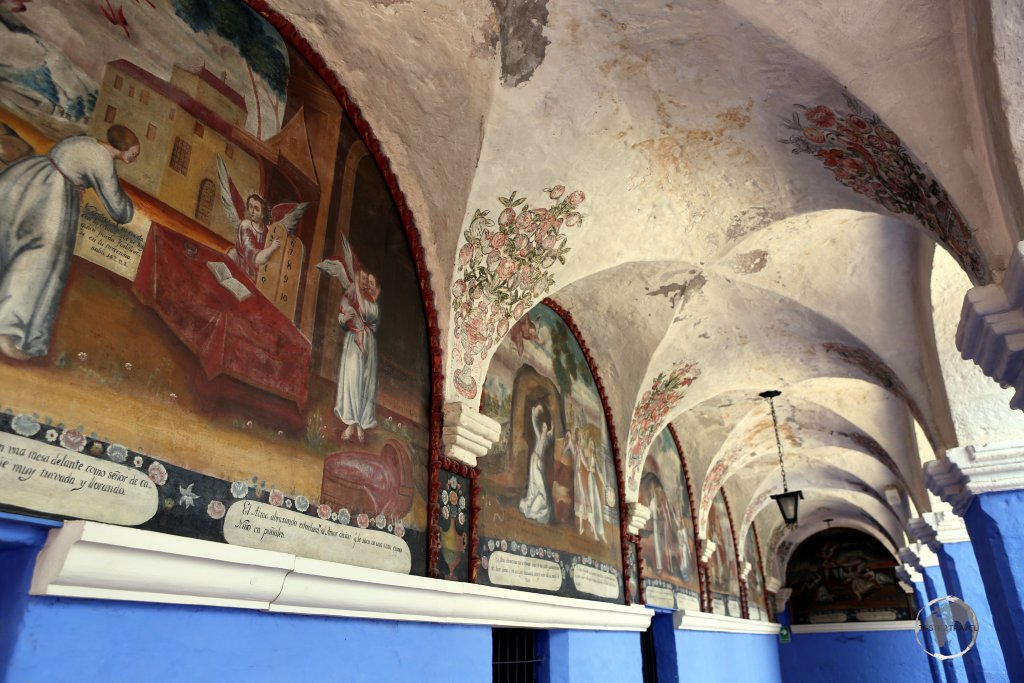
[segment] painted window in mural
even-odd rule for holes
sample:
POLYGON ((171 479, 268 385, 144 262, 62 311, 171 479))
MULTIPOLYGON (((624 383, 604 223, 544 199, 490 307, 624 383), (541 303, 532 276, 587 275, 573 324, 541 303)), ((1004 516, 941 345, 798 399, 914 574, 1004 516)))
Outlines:
POLYGON ((698 568, 689 495, 681 462, 681 456, 667 427, 652 442, 642 475, 638 501, 651 510, 651 518, 640 533, 644 573, 643 577, 645 601, 648 605, 700 611, 698 568))
POLYGON ((747 533, 744 548, 744 561, 750 564, 751 569, 746 578, 748 598, 748 614, 750 619, 764 621, 771 621, 766 600, 764 572, 757 543, 757 535, 754 527, 752 524, 747 533))
POLYGON ((839 528, 822 531, 804 541, 794 552, 789 561, 786 572, 786 585, 793 590, 790 600, 793 623, 800 624, 904 620, 912 618, 910 598, 900 587, 895 572, 897 562, 876 539, 855 530, 839 528))
POLYGON ((739 576, 736 557, 736 549, 733 538, 730 518, 723 492, 720 489, 713 500, 708 523, 708 538, 717 545, 708 562, 708 577, 713 613, 737 617, 742 617, 740 598, 739 576))
POLYGON ((0 506, 113 523, 401 572, 424 573, 430 377, 427 328, 416 268, 386 181, 332 91, 267 21, 241 3, 181 0, 125 6, 125 25, 114 25, 96 3, 36 0, 17 13, 0 5, 0 206, 0 506))
POLYGON ((492 358, 482 396, 482 411, 502 424, 501 438, 480 462, 479 583, 555 593, 566 596, 613 601, 624 601, 617 479, 602 403, 583 351, 568 326, 552 309, 538 304, 511 329, 492 358))

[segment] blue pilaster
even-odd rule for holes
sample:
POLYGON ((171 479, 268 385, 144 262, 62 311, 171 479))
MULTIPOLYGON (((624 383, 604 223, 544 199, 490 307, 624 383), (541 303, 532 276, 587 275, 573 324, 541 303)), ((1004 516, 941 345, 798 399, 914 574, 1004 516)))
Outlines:
MULTIPOLYGON (((947 588, 939 564, 924 566, 922 572, 929 601, 953 595, 947 588)), ((941 665, 946 683, 969 683, 963 657, 941 660, 941 665)), ((958 635, 954 632, 945 634, 945 645, 938 647, 941 653, 948 656, 961 651, 958 635)))
MULTIPOLYGON (((943 578, 950 593, 959 597, 974 610, 979 626, 975 646, 963 657, 970 683, 1001 683, 1009 680, 998 636, 993 623, 992 613, 971 542, 943 543, 937 549, 943 578)), ((970 641, 970 634, 961 632, 961 647, 966 648, 970 641)))
MULTIPOLYGON (((918 610, 922 610, 929 601, 927 590, 923 575, 920 581, 912 581, 916 605, 918 610)), ((939 660, 926 654, 925 656, 928 661, 928 665, 931 672, 932 678, 935 683, 945 683, 945 674, 939 660)), ((922 629, 918 635, 926 643, 928 650, 934 652, 937 646, 931 633, 922 629)))

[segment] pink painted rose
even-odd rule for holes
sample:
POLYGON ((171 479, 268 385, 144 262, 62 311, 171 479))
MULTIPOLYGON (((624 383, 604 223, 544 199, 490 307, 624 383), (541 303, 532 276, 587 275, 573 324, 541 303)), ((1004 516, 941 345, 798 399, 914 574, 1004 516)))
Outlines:
POLYGON ((819 105, 807 110, 806 115, 807 119, 819 126, 827 128, 835 124, 835 114, 831 109, 823 105, 819 105))
POLYGON ((521 230, 526 229, 533 221, 533 211, 528 210, 521 212, 516 220, 516 227, 521 230))
POLYGON ((565 187, 562 185, 556 185, 547 190, 549 194, 550 199, 555 200, 559 199, 563 195, 565 191, 565 187))
POLYGON ((147 473, 150 480, 159 486, 163 485, 167 482, 168 476, 167 470, 160 462, 154 461, 149 467, 147 473))
POLYGON ((284 502, 284 496, 283 492, 277 489, 272 489, 269 495, 269 501, 271 505, 277 506, 281 506, 284 502))
POLYGON ((507 332, 509 328, 509 324, 507 319, 503 319, 505 320, 500 321, 497 327, 497 333, 498 337, 504 337, 507 332))
POLYGON ((860 132, 865 132, 870 130, 871 126, 866 120, 859 116, 851 113, 845 117, 845 122, 860 132))
POLYGON ((518 303, 513 310, 513 316, 516 320, 520 319, 525 311, 525 305, 522 303, 518 303))
POLYGON ((887 146, 880 136, 872 134, 867 137, 867 143, 872 147, 878 150, 883 151, 887 150, 887 146))
POLYGON ((325 503, 323 503, 317 506, 317 513, 318 517, 322 519, 329 519, 332 513, 332 509, 330 505, 325 503))
POLYGON ((576 207, 582 203, 585 199, 585 192, 577 190, 570 194, 567 200, 570 206, 576 207))
POLYGON ((850 126, 844 125, 840 125, 836 129, 838 135, 842 139, 848 142, 857 143, 861 142, 861 135, 858 130, 850 126))
POLYGON ((888 128, 882 125, 875 126, 875 131, 880 138, 890 145, 896 146, 900 144, 899 138, 888 128))
POLYGON ((226 512, 226 508, 222 501, 214 500, 209 503, 207 509, 207 513, 210 518, 218 520, 223 518, 226 512))
POLYGON ((368 515, 365 513, 360 513, 357 517, 357 524, 359 527, 364 529, 368 527, 369 521, 368 515))
POLYGON ((831 168, 837 166, 840 159, 844 158, 845 154, 841 149, 835 148, 830 148, 817 151, 814 155, 820 158, 825 166, 831 168))
POLYGON ((63 432, 60 437, 60 444, 65 448, 79 453, 85 446, 87 439, 80 431, 73 429, 68 429, 63 432))
POLYGON ((564 218, 566 227, 574 227, 580 224, 581 219, 581 215, 577 212, 571 212, 564 218))
POLYGON ((464 267, 468 265, 472 257, 473 253, 473 247, 471 243, 466 243, 461 249, 459 255, 459 261, 460 265, 464 267))
POLYGON ((497 275, 500 279, 505 280, 515 273, 519 266, 513 261, 510 259, 506 258, 502 259, 497 269, 497 275))
POLYGON ((405 534, 405 525, 399 522, 394 525, 394 533, 398 538, 403 538, 405 534))
POLYGON ((510 207, 506 207, 499 216, 498 223, 500 226, 504 227, 512 223, 516 218, 516 213, 514 209, 510 207))
POLYGON ((486 260, 487 265, 489 270, 495 271, 502 258, 502 252, 495 250, 489 253, 486 260))
POLYGON ((493 234, 490 238, 490 243, 493 249, 501 249, 504 245, 507 240, 506 234, 499 232, 493 234))
POLYGON ((453 285, 453 295, 457 298, 462 297, 467 291, 467 287, 465 281, 462 279, 458 279, 453 285))

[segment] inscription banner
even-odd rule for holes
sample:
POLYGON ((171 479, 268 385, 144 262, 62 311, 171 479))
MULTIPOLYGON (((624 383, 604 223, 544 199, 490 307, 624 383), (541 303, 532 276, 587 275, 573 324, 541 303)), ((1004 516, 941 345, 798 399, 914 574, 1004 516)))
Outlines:
POLYGON ((572 569, 572 579, 577 590, 600 597, 613 599, 618 597, 620 592, 619 579, 615 574, 582 564, 575 564, 572 569))
POLYGON ((265 503, 246 500, 234 503, 228 508, 224 521, 224 538, 230 544, 289 553, 304 557, 409 574, 411 568, 411 553, 405 541, 389 533, 337 524, 265 503))
POLYGON ((134 281, 151 223, 141 211, 137 211, 132 221, 126 224, 117 224, 109 216, 103 208, 99 199, 93 190, 88 190, 84 195, 80 213, 78 236, 75 249, 75 254, 128 279, 134 281))
POLYGON ((157 488, 144 473, 127 466, 96 458, 13 434, 0 431, 0 503, 61 516, 81 518, 112 524, 131 526, 143 524, 156 514, 159 500, 157 488))
POLYGON ((559 590, 562 584, 562 572, 559 563, 535 558, 525 557, 502 551, 495 551, 490 557, 488 570, 491 582, 496 585, 521 587, 525 588, 555 591, 559 590))

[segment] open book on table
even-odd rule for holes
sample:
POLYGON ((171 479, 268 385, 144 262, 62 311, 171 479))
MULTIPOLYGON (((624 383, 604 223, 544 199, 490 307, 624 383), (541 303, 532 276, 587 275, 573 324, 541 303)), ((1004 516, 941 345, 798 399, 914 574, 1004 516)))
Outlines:
POLYGON ((221 286, 233 295, 237 301, 241 302, 252 296, 252 291, 232 275, 228 266, 223 262, 207 261, 207 267, 221 286))

